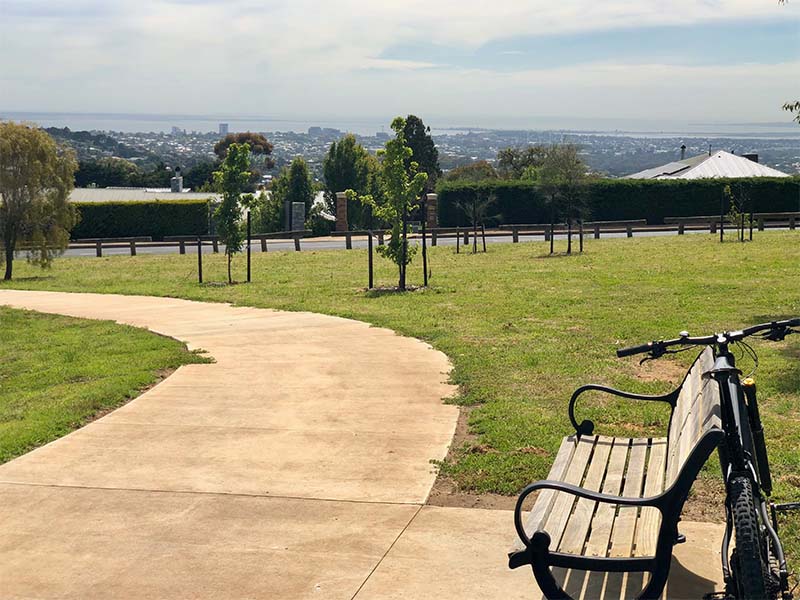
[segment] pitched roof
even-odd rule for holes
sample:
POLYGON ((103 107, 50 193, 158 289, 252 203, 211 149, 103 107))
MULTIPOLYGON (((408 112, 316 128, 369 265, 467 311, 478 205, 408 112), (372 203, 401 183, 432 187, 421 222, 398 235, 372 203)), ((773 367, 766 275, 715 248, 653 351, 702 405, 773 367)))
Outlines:
POLYGON ((173 193, 169 188, 164 189, 158 188, 75 188, 70 195, 70 202, 94 202, 98 203, 107 202, 149 201, 160 200, 192 200, 219 199, 219 195, 214 193, 186 192, 173 193))
POLYGON ((788 177, 789 175, 767 166, 725 151, 719 151, 712 155, 702 154, 654 168, 645 170, 625 177, 632 179, 688 179, 711 178, 764 177, 788 177))

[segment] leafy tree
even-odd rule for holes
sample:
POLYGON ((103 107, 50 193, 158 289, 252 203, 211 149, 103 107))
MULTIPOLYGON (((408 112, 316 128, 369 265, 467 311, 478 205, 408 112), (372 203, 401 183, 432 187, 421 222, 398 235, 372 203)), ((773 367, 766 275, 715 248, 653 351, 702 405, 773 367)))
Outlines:
POLYGON ((42 130, 22 124, 10 122, 0 122, 0 237, 4 252, 0 259, 5 261, 5 280, 11 280, 15 252, 25 246, 29 261, 44 268, 50 266, 54 257, 62 253, 69 241, 69 231, 77 220, 77 214, 68 201, 73 185, 77 163, 73 152, 56 144, 52 137, 42 130))
POLYGON ((213 184, 214 178, 213 173, 220 167, 219 163, 208 161, 203 161, 195 165, 186 171, 183 175, 185 186, 193 190, 197 191, 204 187, 213 184))
POLYGON ((254 199, 251 208, 252 223, 254 230, 258 233, 269 233, 283 231, 283 213, 281 201, 277 199, 274 192, 261 191, 254 199))
POLYGON ((511 147, 500 150, 497 156, 497 170, 500 176, 507 179, 520 179, 524 177, 528 179, 535 179, 534 171, 542 166, 549 149, 545 146, 536 144, 525 147, 511 147))
POLYGON ((448 172, 444 178, 447 181, 453 181, 476 182, 488 179, 498 179, 498 174, 494 167, 487 161, 481 160, 465 165, 457 167, 448 172))
POLYGON ((250 176, 250 149, 248 144, 241 144, 233 143, 229 147, 225 157, 220 166, 219 170, 214 172, 214 178, 216 186, 223 197, 214 214, 219 238, 224 245, 227 262, 228 283, 232 283, 231 269, 232 255, 242 250, 244 237, 240 222, 242 205, 248 206, 253 196, 243 196, 243 192, 246 190, 250 176))
POLYGON ((412 155, 405 161, 406 167, 410 171, 412 161, 417 163, 418 172, 426 173, 428 177, 426 189, 433 190, 438 179, 441 174, 437 149, 430 133, 430 127, 426 127, 421 119, 414 115, 408 115, 404 128, 404 137, 408 146, 412 151, 412 155))
MULTIPOLYGON (((556 216, 560 214, 566 219, 568 227, 568 247, 567 254, 571 254, 572 246, 572 222, 574 218, 583 216, 586 210, 587 168, 579 156, 579 146, 572 144, 551 145, 547 150, 546 156, 538 172, 540 189, 548 200, 551 211, 551 226, 555 223, 556 216)), ((553 251, 553 237, 551 236, 551 254, 553 251)))
POLYGON ((405 134, 406 121, 401 117, 396 117, 391 125, 396 137, 387 141, 384 150, 379 150, 380 168, 377 179, 380 195, 359 195, 353 190, 347 190, 348 196, 359 200, 370 207, 376 217, 391 226, 391 238, 387 244, 378 248, 380 254, 390 259, 399 267, 399 289, 406 290, 406 267, 412 261, 414 249, 409 248, 407 238, 407 216, 416 205, 418 198, 425 188, 429 174, 420 171, 417 163, 411 159, 413 151, 406 143, 405 134))
POLYGON ((75 176, 75 186, 80 187, 111 187, 130 186, 132 181, 142 176, 142 171, 136 164, 121 158, 106 157, 95 160, 80 161, 75 176))
MULTIPOLYGON (((369 193, 368 189, 371 165, 369 152, 357 143, 355 136, 348 134, 337 142, 333 142, 323 160, 323 174, 326 202, 330 211, 335 212, 335 193, 350 189, 361 195, 365 195, 369 193)), ((360 203, 348 200, 348 225, 350 229, 359 229, 367 226, 366 217, 360 203)))
POLYGON ((263 134, 251 132, 241 132, 228 134, 214 146, 214 152, 221 161, 225 158, 231 145, 236 144, 247 144, 251 152, 250 162, 266 170, 274 168, 274 162, 271 156, 274 147, 263 134))
POLYGON ((281 214, 285 217, 285 207, 290 207, 292 202, 303 202, 305 206, 305 214, 309 215, 315 196, 315 186, 306 161, 300 157, 296 157, 288 167, 284 167, 277 178, 272 183, 272 193, 281 208, 281 214))
POLYGON ((783 105, 784 110, 793 114, 793 120, 800 124, 800 101, 793 102, 788 102, 783 105))

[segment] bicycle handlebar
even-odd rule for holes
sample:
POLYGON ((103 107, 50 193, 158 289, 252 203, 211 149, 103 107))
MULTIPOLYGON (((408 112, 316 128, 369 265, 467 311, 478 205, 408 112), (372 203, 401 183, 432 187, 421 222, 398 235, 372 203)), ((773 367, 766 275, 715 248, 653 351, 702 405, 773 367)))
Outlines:
POLYGON ((735 342, 763 331, 773 331, 782 332, 783 336, 790 333, 789 329, 793 327, 800 327, 800 318, 784 320, 761 324, 740 330, 707 336, 693 337, 686 335, 670 340, 657 340, 641 345, 618 349, 616 353, 619 358, 645 353, 650 353, 657 357, 663 355, 669 347, 679 345, 685 346, 692 345, 709 345, 735 342))

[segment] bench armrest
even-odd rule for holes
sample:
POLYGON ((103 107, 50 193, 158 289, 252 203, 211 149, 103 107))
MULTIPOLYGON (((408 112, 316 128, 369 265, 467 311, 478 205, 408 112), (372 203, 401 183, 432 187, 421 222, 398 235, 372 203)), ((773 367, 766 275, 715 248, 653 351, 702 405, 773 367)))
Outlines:
POLYGON ((648 401, 658 401, 667 403, 674 408, 680 389, 680 388, 664 395, 645 395, 632 393, 614 389, 606 386, 595 384, 589 384, 580 387, 574 392, 570 400, 568 411, 570 420, 578 435, 592 435, 594 428, 594 423, 589 420, 584 420, 579 424, 576 419, 574 410, 578 397, 585 392, 590 390, 602 392, 629 399, 648 401))
POLYGON ((549 489, 567 493, 577 497, 610 504, 637 507, 654 507, 663 512, 663 507, 667 502, 668 494, 664 493, 654 496, 637 498, 611 495, 589 490, 573 484, 555 480, 541 480, 527 486, 520 494, 515 507, 514 518, 515 527, 518 535, 527 548, 531 542, 526 532, 522 521, 523 503, 531 493, 538 490, 549 489))

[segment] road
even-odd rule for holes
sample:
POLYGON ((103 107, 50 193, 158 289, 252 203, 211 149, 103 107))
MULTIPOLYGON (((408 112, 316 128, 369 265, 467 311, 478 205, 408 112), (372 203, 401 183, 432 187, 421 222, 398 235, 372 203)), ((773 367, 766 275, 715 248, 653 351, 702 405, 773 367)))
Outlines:
MULTIPOLYGON (((310 238, 301 240, 301 251, 341 250, 345 248, 345 237, 326 237, 324 238, 310 238)), ((150 246, 137 244, 137 254, 178 254, 178 246, 150 246)), ((96 257, 96 250, 94 246, 66 250, 65 257, 96 257)), ((269 251, 294 251, 294 242, 290 240, 276 240, 268 242, 269 251)), ((648 237, 671 236, 677 235, 676 231, 662 231, 634 232, 634 237, 648 237)), ((126 245, 116 248, 103 248, 103 256, 122 255, 130 255, 130 248, 126 245)), ((511 243, 513 238, 509 235, 500 236, 494 235, 487 235, 486 240, 487 244, 506 243, 511 243)), ((355 249, 367 248, 367 237, 354 237, 351 246, 355 249)), ((519 235, 520 242, 543 242, 543 235, 519 235)), ((456 246, 455 238, 438 238, 438 246, 456 246)), ((626 232, 618 233, 603 233, 601 238, 626 238, 626 232)), ((256 241, 251 244, 252 253, 261 253, 260 241, 256 241)), ((196 254, 196 244, 186 244, 186 254, 196 254)), ((686 234, 708 234, 707 230, 687 230, 686 234)), ((590 233, 584 237, 588 245, 594 240, 590 233)), ((556 241, 566 241, 566 235, 555 235, 556 241)), ((420 238, 413 238, 410 242, 417 245, 421 243, 420 238)), ((204 254, 212 252, 210 245, 203 248, 204 254)), ((577 234, 572 240, 577 244, 577 234)), ((222 252, 225 246, 220 246, 222 252)), ((727 237, 732 234, 726 233, 727 237)))

